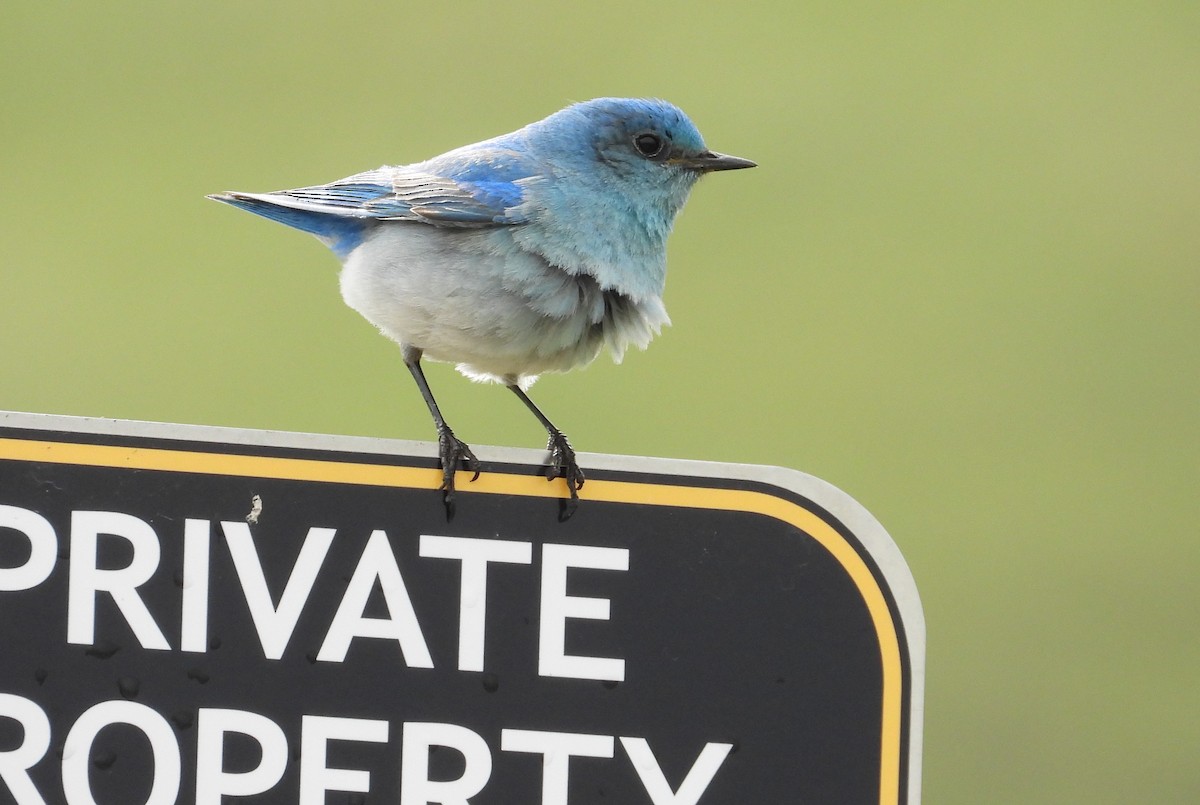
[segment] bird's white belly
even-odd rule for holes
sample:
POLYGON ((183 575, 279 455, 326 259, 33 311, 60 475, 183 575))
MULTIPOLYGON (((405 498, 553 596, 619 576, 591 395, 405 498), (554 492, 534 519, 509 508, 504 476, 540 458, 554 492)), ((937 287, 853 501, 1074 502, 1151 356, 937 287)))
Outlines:
POLYGON ((628 343, 644 347, 667 319, 658 298, 639 303, 603 291, 589 275, 572 275, 519 248, 505 229, 457 230, 397 222, 381 225, 348 257, 340 276, 344 301, 399 344, 420 349, 430 359, 456 363, 464 374, 477 379, 507 382, 529 381, 542 372, 563 371, 591 362, 607 342, 618 360, 628 343))

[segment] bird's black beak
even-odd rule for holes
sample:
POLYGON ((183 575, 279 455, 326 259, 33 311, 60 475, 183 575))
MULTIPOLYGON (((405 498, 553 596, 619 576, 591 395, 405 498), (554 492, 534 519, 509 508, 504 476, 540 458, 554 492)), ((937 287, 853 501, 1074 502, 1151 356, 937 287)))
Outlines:
POLYGON ((696 155, 679 157, 670 161, 676 164, 704 172, 741 169, 755 167, 758 164, 750 160, 730 155, 723 154, 711 151, 706 151, 696 155))

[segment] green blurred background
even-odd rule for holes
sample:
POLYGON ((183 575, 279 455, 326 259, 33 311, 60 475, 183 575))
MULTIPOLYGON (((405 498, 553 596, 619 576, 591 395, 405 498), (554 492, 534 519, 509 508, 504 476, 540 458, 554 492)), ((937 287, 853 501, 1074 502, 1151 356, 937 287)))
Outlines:
MULTIPOLYGON (((715 6, 665 0, 651 3, 297 3, 7 3, 0 11, 0 244, 0 409, 429 440, 433 429, 395 347, 339 301, 335 259, 313 239, 202 198, 220 189, 268 190, 327 181, 382 164, 409 162, 523 125, 573 101, 600 95, 660 95, 686 108, 714 148, 759 160, 758 170, 708 177, 697 189, 672 238, 667 304, 675 323, 645 352, 539 382, 534 394, 581 450, 783 465, 813 473, 847 490, 882 520, 907 557, 921 590, 929 628, 924 787, 928 803, 1179 803, 1200 801, 1200 530, 1196 526, 1200 384, 1200 3, 1184 2, 890 4, 780 2, 715 6)), ((538 447, 545 435, 507 391, 469 384, 443 365, 428 370, 449 419, 469 442, 538 447)))

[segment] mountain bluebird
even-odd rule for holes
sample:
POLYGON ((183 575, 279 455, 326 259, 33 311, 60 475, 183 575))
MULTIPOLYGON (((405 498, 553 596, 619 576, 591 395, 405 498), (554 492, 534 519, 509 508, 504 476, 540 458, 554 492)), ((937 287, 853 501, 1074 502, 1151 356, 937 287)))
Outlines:
POLYGON ((662 301, 665 282, 665 244, 674 220, 698 178, 707 172, 754 167, 755 162, 709 151, 693 123, 678 107, 660 100, 601 98, 573 105, 514 132, 447 152, 424 162, 369 171, 327 184, 268 193, 226 192, 212 198, 317 236, 343 261, 340 284, 343 300, 398 344, 437 427, 444 501, 453 514, 456 469, 461 466, 479 476, 479 463, 468 445, 455 436, 440 412, 420 365, 421 358, 452 362, 470 379, 504 383, 530 409, 549 434, 549 479, 564 478, 569 491, 561 516, 573 513, 584 478, 567 438, 537 407, 525 392, 541 373, 565 371, 591 362, 605 346, 618 362, 631 344, 643 349, 669 320, 662 301))

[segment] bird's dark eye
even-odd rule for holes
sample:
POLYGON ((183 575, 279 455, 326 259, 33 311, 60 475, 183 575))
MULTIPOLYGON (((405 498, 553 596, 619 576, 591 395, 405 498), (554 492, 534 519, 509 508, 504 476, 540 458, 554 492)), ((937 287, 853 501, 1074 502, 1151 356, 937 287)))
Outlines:
POLYGON ((664 142, 658 135, 651 133, 641 133, 634 136, 634 144, 639 153, 645 157, 652 158, 659 156, 664 151, 664 142))

